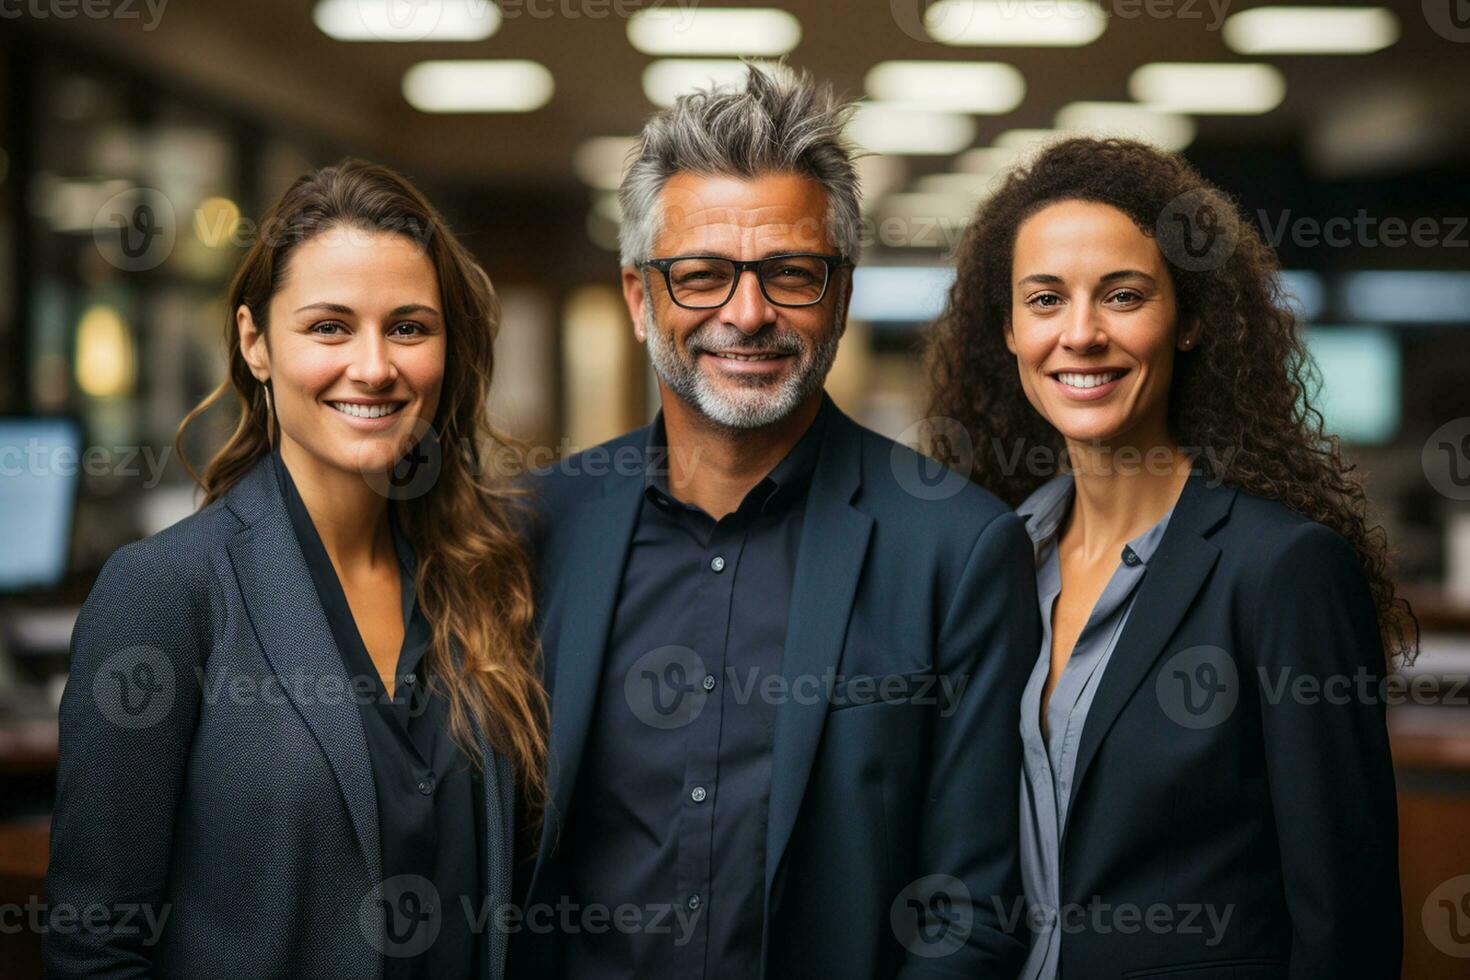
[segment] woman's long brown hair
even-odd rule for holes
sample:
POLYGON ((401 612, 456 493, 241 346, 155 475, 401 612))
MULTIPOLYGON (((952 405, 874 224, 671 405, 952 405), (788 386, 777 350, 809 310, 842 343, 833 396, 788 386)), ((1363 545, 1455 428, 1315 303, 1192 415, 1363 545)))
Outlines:
POLYGON ((1071 200, 1102 203, 1120 210, 1150 238, 1182 204, 1201 216, 1206 212, 1236 234, 1232 248, 1218 260, 1185 268, 1164 248, 1178 297, 1178 322, 1197 326, 1197 345, 1176 355, 1168 408, 1171 433, 1181 447, 1228 449, 1215 479, 1275 501, 1338 532, 1353 546, 1371 588, 1387 662, 1412 660, 1418 645, 1418 623, 1390 577, 1385 530, 1369 522, 1362 483, 1342 455, 1338 437, 1325 433, 1321 414, 1311 404, 1316 370, 1298 329, 1274 253, 1228 198, 1179 157, 1131 140, 1074 138, 1055 143, 1009 173, 980 207, 959 248, 956 278, 945 310, 928 336, 926 358, 932 384, 929 417, 958 421, 974 448, 971 478, 1014 507, 1053 474, 1005 462, 1040 446, 1050 460, 1065 460, 1061 436, 1027 401, 1005 338, 1011 307, 1012 258, 1019 226, 1048 204, 1071 200))
POLYGON ((294 249, 329 229, 386 232, 408 236, 422 247, 436 270, 446 322, 447 352, 441 398, 432 426, 442 446, 440 473, 427 493, 392 503, 417 556, 417 599, 432 629, 427 671, 448 700, 451 736, 478 765, 475 727, 513 763, 526 804, 534 815, 544 801, 547 710, 534 627, 531 563, 517 532, 522 504, 505 465, 518 449, 491 427, 486 410, 494 363, 493 344, 499 322, 499 306, 488 277, 421 193, 400 175, 378 165, 351 159, 301 176, 268 213, 229 285, 225 339, 229 377, 182 420, 174 447, 204 492, 203 507, 221 497, 272 449, 272 419, 264 386, 252 375, 243 355, 234 314, 243 305, 269 337, 268 307, 282 283, 294 249), (233 391, 239 407, 239 424, 200 476, 183 456, 182 438, 189 423, 233 391))

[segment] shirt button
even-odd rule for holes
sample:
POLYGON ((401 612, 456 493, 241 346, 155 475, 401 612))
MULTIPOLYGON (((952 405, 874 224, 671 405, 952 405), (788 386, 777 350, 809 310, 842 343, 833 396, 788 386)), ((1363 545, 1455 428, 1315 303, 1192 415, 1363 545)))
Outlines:
POLYGON ((687 901, 687 907, 691 910, 697 910, 701 904, 701 898, 697 895, 691 895, 687 901))
POLYGON ((691 799, 696 803, 702 803, 707 797, 707 792, 705 788, 701 786, 695 786, 691 792, 691 799))
POLYGON ((417 785, 418 791, 423 795, 428 796, 432 794, 434 789, 434 780, 432 775, 419 781, 417 785))
POLYGON ((416 683, 417 679, 417 673, 411 672, 405 676, 404 681, 405 685, 412 685, 416 683))
POLYGON ((704 677, 702 685, 705 691, 712 691, 716 685, 716 679, 713 674, 709 674, 704 677))
POLYGON ((725 566, 725 559, 720 556, 716 556, 711 559, 710 566, 713 571, 717 573, 722 572, 725 566))
POLYGON ((1141 564, 1141 560, 1131 548, 1125 548, 1123 554, 1123 562, 1128 566, 1133 567, 1141 564))

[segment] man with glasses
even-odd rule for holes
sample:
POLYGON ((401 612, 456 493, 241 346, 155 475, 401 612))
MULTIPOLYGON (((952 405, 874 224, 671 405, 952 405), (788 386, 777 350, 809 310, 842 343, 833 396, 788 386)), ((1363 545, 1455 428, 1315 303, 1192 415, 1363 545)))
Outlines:
POLYGON ((849 109, 803 75, 751 67, 745 86, 691 94, 650 119, 621 189, 622 286, 638 339, 647 344, 663 406, 651 425, 566 461, 537 481, 541 633, 552 700, 550 797, 512 953, 515 975, 577 978, 1011 977, 1026 943, 1016 845, 1020 752, 1016 710, 1038 640, 1030 544, 1017 518, 986 492, 851 421, 822 390, 843 332, 859 238, 858 186, 843 128, 849 109))

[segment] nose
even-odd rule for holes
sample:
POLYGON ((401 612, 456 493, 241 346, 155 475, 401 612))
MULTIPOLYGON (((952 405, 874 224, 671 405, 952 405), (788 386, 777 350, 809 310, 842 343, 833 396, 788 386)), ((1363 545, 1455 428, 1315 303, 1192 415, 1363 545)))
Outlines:
POLYGON ((348 379, 373 389, 382 388, 392 384, 396 379, 398 372, 391 358, 389 346, 381 331, 367 330, 360 333, 358 342, 354 346, 353 354, 346 372, 348 379))
POLYGON ((1108 339, 1100 312, 1089 303, 1075 303, 1062 326, 1062 330, 1059 341, 1064 348, 1075 353, 1088 353, 1107 347, 1108 339))
POLYGON ((747 335, 754 335, 776 320, 776 311, 761 289, 757 273, 752 269, 743 270, 737 279, 735 291, 721 311, 722 320, 747 335))

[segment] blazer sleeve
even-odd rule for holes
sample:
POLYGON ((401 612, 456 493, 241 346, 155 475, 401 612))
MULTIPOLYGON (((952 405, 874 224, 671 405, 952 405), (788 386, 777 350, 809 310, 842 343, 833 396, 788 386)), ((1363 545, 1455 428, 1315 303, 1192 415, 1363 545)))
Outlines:
POLYGON ((934 723, 928 784, 921 825, 917 867, 928 869, 939 890, 947 891, 943 902, 928 902, 926 928, 932 936, 948 928, 963 944, 942 956, 926 956, 911 947, 899 974, 903 978, 1012 978, 1019 971, 1027 937, 1006 929, 1003 924, 1022 898, 1018 848, 1018 819, 1022 751, 1018 722, 1019 706, 1040 639, 1032 545, 1018 517, 1009 510, 989 522, 974 545, 940 633, 938 673, 951 684, 965 684, 956 704, 947 704, 934 723))
POLYGON ((1290 976, 1302 980, 1327 976, 1391 978, 1399 974, 1402 951, 1396 796, 1385 714, 1383 680, 1386 669, 1373 600, 1355 552, 1344 538, 1319 523, 1297 526, 1264 572, 1256 605, 1255 639, 1265 756, 1292 932, 1290 976))
POLYGON ((47 881, 48 900, 53 919, 43 944, 47 977, 141 978, 153 975, 152 950, 172 908, 167 886, 175 816, 198 708, 202 665, 211 642, 208 592, 181 583, 162 547, 152 539, 125 546, 108 559, 81 611, 72 635, 70 673, 60 707, 60 754, 47 881))

